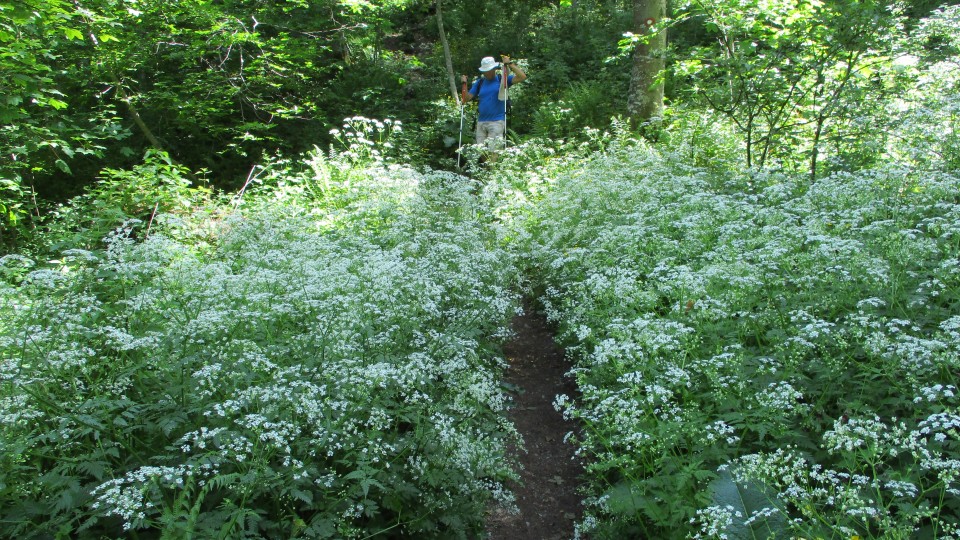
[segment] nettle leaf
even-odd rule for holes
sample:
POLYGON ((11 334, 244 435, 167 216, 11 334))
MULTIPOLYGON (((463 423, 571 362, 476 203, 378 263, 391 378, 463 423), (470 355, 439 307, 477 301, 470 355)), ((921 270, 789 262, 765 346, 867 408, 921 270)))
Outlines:
POLYGON ((645 495, 643 488, 630 481, 623 481, 614 486, 607 491, 607 508, 616 515, 631 516, 642 513, 654 521, 660 522, 668 519, 667 506, 662 499, 652 496, 645 495))
POLYGON ((376 480, 372 478, 367 478, 361 481, 361 486, 365 497, 369 495, 369 491, 371 487, 376 487, 382 490, 386 490, 386 488, 383 484, 376 480))
POLYGON ((632 514, 643 509, 645 500, 643 496, 639 493, 634 492, 631 482, 621 482, 610 489, 607 493, 609 497, 607 501, 607 505, 612 511, 622 514, 632 514))
POLYGON ((314 501, 313 494, 312 492, 298 489, 294 489, 289 492, 294 498, 303 502, 308 505, 312 505, 314 501))
POLYGON ((57 512, 64 512, 75 508, 86 499, 86 493, 81 487, 77 478, 71 478, 66 489, 64 489, 53 497, 53 509, 57 512))
POLYGON ((335 523, 330 519, 321 513, 316 516, 311 523, 308 531, 314 538, 332 538, 336 537, 337 532, 335 523))
POLYGON ((730 540, 752 540, 760 538, 781 538, 788 537, 787 522, 786 516, 779 509, 776 499, 755 482, 739 483, 734 480, 729 469, 719 471, 719 477, 710 484, 708 488, 713 505, 729 508, 740 515, 724 531, 730 540), (759 516, 748 524, 744 523, 755 515, 759 516))
POLYGON ((104 478, 104 474, 109 464, 103 461, 84 461, 77 464, 77 470, 88 476, 92 477, 99 481, 100 481, 104 478))

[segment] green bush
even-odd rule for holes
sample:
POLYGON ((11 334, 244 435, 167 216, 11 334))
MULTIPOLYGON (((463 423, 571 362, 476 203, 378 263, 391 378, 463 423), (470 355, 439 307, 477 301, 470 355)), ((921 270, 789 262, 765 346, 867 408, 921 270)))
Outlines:
POLYGON ((17 174, 10 178, 0 177, 0 246, 6 247, 14 244, 22 231, 23 224, 27 216, 28 200, 29 193, 22 185, 22 180, 17 174))
POLYGON ((806 178, 763 175, 727 177, 640 145, 614 147, 579 170, 556 178, 529 227, 534 266, 540 277, 541 301, 577 362, 574 371, 582 396, 558 398, 556 406, 585 425, 578 441, 588 458, 589 511, 579 530, 595 538, 652 537, 660 538, 773 537, 831 538, 954 537, 960 524, 957 366, 960 350, 956 308, 960 303, 960 206, 957 177, 902 168, 836 174, 808 187, 806 178))
MULTIPOLYGON (((32 537, 119 537, 136 533, 176 537, 361 538, 378 535, 426 538, 467 538, 479 531, 489 501, 512 504, 502 482, 514 477, 505 447, 517 439, 504 414, 505 398, 496 380, 502 365, 496 348, 517 305, 513 259, 496 241, 462 178, 443 173, 422 174, 397 167, 347 176, 353 184, 310 196, 304 185, 319 182, 331 165, 319 159, 283 190, 254 185, 216 222, 206 249, 176 239, 187 217, 161 220, 150 237, 134 239, 122 229, 108 236, 106 250, 69 249, 51 266, 12 256, 1 259, 4 279, 0 283, 0 414, 3 418, 0 459, 0 515, 5 534, 32 537)), ((125 191, 114 196, 145 206, 155 199, 125 191)))
POLYGON ((173 162, 167 154, 152 150, 145 154, 143 162, 129 170, 107 168, 102 171, 97 181, 82 194, 66 204, 59 205, 46 219, 41 233, 36 240, 55 252, 66 248, 102 249, 102 239, 124 224, 132 235, 145 235, 158 215, 187 215, 210 200, 212 193, 202 182, 193 179, 194 175, 184 167, 173 162))
POLYGON ((533 123, 532 132, 540 137, 553 138, 576 139, 581 137, 585 128, 605 129, 610 126, 612 118, 625 111, 617 105, 621 101, 616 89, 605 81, 595 80, 593 81, 574 82, 562 90, 558 99, 543 103, 533 114, 533 123))

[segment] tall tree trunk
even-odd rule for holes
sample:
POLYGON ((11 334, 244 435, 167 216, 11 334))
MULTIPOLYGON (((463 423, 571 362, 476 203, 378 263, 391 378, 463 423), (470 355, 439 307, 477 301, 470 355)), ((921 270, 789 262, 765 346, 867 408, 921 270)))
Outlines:
POLYGON ((137 109, 123 87, 123 83, 118 80, 115 84, 116 93, 118 100, 122 102, 126 106, 127 110, 134 122, 141 131, 143 135, 151 145, 158 150, 169 154, 160 142, 142 119, 137 109))
POLYGON ((654 32, 652 28, 655 24, 662 23, 666 15, 666 0, 633 0, 633 18, 634 34, 640 38, 634 50, 628 104, 628 113, 634 127, 651 118, 662 116, 663 108, 663 85, 657 78, 664 68, 664 53, 666 46, 666 29, 654 32))
MULTIPOLYGON (((828 97, 827 101, 816 114, 815 121, 815 128, 812 143, 810 163, 810 183, 813 184, 817 179, 817 170, 820 154, 820 145, 827 125, 833 115, 833 111, 838 107, 845 89, 851 79, 855 67, 859 68, 859 59, 864 51, 854 51, 844 60, 845 70, 834 91, 828 97)), ((819 87, 815 94, 815 102, 820 101, 828 90, 824 87, 819 87)), ((817 81, 826 81, 826 75, 819 71, 817 81)))
POLYGON ((451 93, 456 103, 461 102, 457 90, 455 73, 453 67, 451 54, 449 44, 445 33, 442 14, 442 0, 436 0, 436 14, 440 39, 443 47, 445 63, 450 85, 451 93))

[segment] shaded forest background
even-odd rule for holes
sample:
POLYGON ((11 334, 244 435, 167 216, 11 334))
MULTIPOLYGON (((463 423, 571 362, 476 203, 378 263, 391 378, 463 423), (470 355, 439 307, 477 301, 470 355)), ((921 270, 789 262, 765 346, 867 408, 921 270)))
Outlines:
POLYGON ((648 33, 668 36, 660 82, 664 86, 665 115, 652 122, 633 122, 633 128, 652 140, 682 137, 699 148, 704 162, 721 159, 720 147, 735 149, 736 166, 808 171, 812 178, 829 169, 864 166, 892 157, 897 140, 924 147, 909 159, 957 163, 955 78, 932 71, 956 64, 955 9, 927 0, 907 2, 840 0, 819 1, 687 0, 666 5, 668 18, 641 30, 634 14, 650 3, 626 0, 494 1, 431 0, 213 1, 19 0, 0 4, 0 205, 3 240, 8 245, 52 210, 54 204, 79 194, 107 169, 128 169, 140 163, 148 150, 168 153, 172 162, 188 169, 190 182, 228 191, 241 187, 257 164, 338 143, 332 132, 351 116, 399 120, 405 132, 396 151, 408 163, 450 169, 456 162, 461 110, 450 93, 437 19, 441 9, 455 72, 474 75, 481 56, 507 54, 519 60, 532 78, 515 90, 510 127, 514 138, 541 137, 552 141, 586 137, 585 127, 606 129, 628 116, 632 52, 648 33))

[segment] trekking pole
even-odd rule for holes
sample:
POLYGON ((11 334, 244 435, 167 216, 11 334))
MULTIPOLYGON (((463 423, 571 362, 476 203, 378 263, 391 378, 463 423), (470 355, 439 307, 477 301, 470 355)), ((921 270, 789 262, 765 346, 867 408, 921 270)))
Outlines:
POLYGON ((461 112, 460 117, 460 127, 459 134, 457 167, 459 170, 461 166, 462 146, 462 142, 463 128, 465 109, 466 83, 466 75, 462 75, 462 84, 460 104, 460 108, 461 112))
POLYGON ((503 135, 504 145, 504 152, 507 148, 507 106, 509 97, 508 94, 508 83, 509 73, 506 62, 502 62, 501 77, 501 85, 498 94, 498 98, 504 102, 504 131, 503 135))
MULTIPOLYGON (((504 150, 508 149, 507 148, 507 138, 508 132, 507 128, 508 126, 507 122, 508 108, 508 102, 509 98, 508 93, 506 86, 504 88, 504 150)), ((506 80, 506 76, 504 76, 504 80, 506 80)))

